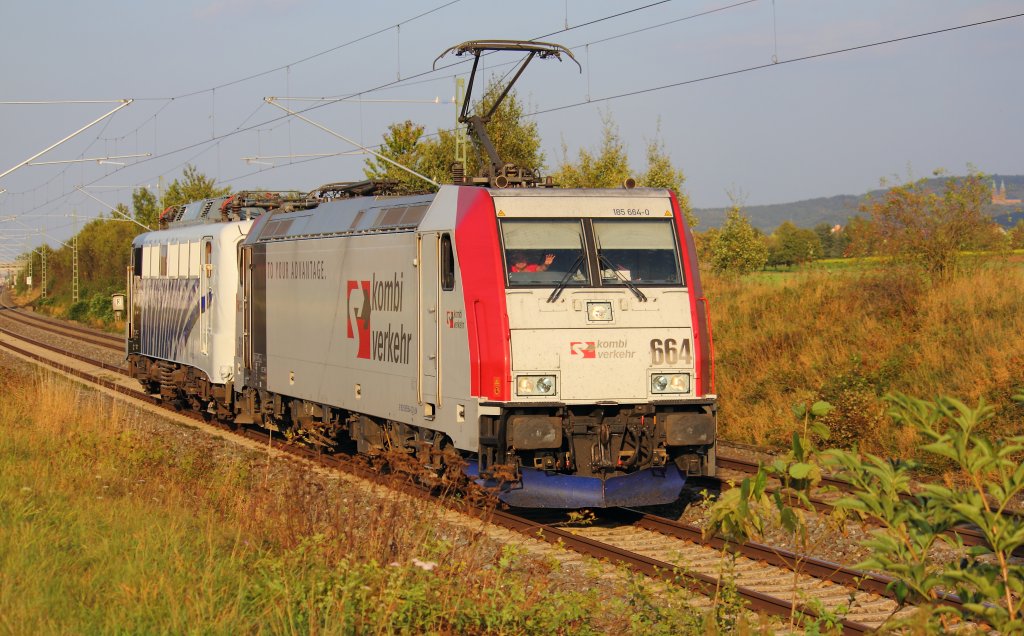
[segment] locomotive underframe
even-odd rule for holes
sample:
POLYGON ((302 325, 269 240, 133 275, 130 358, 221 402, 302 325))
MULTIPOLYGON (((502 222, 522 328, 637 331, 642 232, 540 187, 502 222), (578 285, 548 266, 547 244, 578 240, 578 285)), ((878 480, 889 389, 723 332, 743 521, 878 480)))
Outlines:
POLYGON ((213 383, 205 373, 196 368, 164 360, 151 358, 131 353, 128 357, 128 371, 130 376, 140 381, 146 392, 159 394, 162 400, 174 404, 179 408, 186 408, 207 413, 221 419, 230 419, 233 415, 233 406, 234 396, 231 382, 226 383, 213 383))
POLYGON ((628 474, 641 470, 662 468, 671 463, 685 476, 711 476, 715 475, 716 405, 713 400, 697 400, 679 404, 589 405, 504 405, 500 416, 481 416, 479 464, 480 476, 486 479, 496 472, 504 475, 525 468, 533 468, 552 474, 558 473, 605 479, 628 474))
MULTIPOLYGON (((480 417, 478 468, 482 479, 516 480, 524 467, 546 472, 606 479, 648 469, 661 469, 673 463, 684 476, 713 476, 715 472, 715 401, 694 400, 676 404, 594 405, 501 405, 500 415, 480 417)), ((129 356, 129 372, 151 393, 158 393, 163 401, 237 424, 255 424, 330 449, 348 441, 361 454, 373 456, 395 451, 416 457, 425 468, 440 474, 448 467, 463 465, 462 457, 445 433, 247 387, 236 393, 232 383, 215 384, 199 369, 133 354, 129 356)))
POLYGON ((197 369, 168 361, 133 354, 128 357, 129 375, 140 382, 147 392, 160 395, 161 400, 182 409, 189 409, 238 425, 253 424, 269 430, 279 431, 292 438, 326 448, 352 445, 359 454, 377 456, 394 451, 415 457, 425 469, 439 475, 449 468, 462 468, 465 462, 448 437, 441 432, 363 414, 248 387, 235 393, 232 382, 221 384, 212 383, 206 375, 197 369))

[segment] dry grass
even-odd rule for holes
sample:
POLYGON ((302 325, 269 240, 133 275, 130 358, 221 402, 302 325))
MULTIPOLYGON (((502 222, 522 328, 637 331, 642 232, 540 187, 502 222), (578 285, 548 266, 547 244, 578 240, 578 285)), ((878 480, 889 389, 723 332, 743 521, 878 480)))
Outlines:
POLYGON ((717 617, 692 606, 689 594, 664 594, 657 600, 627 577, 617 583, 603 580, 597 585, 583 572, 562 568, 555 560, 526 557, 519 548, 490 541, 480 530, 446 524, 437 506, 348 486, 338 480, 295 469, 292 460, 277 459, 165 423, 72 384, 41 374, 26 376, 5 369, 0 378, 0 588, 0 634, 131 633, 298 633, 302 634, 425 633, 515 634, 622 633, 641 628, 648 633, 703 632, 717 617))
POLYGON ((995 430, 1011 425, 1016 407, 1009 399, 1014 390, 1024 385, 1024 273, 1020 268, 989 263, 948 281, 930 283, 911 270, 893 268, 842 272, 812 271, 766 280, 709 278, 706 283, 715 319, 718 388, 722 406, 720 423, 725 437, 739 441, 785 444, 796 424, 790 408, 794 403, 825 399, 838 408, 827 420, 838 446, 858 441, 862 447, 883 452, 906 450, 915 440, 891 426, 881 396, 892 390, 926 397, 941 393, 954 395, 972 404, 982 398, 998 407, 995 430))

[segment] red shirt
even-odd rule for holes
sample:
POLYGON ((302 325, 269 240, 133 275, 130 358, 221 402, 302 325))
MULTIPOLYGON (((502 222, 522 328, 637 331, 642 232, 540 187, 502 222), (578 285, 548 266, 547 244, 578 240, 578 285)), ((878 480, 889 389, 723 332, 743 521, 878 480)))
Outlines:
POLYGON ((517 265, 512 265, 511 271, 512 273, 523 272, 531 272, 542 271, 539 265, 535 264, 528 264, 523 267, 519 269, 517 265))

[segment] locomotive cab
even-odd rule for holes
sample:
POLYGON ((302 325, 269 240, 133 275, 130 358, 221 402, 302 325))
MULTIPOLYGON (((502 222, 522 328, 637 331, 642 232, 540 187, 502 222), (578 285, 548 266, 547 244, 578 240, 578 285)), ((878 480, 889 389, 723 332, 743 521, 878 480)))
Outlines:
POLYGON ((565 507, 655 504, 675 500, 687 476, 715 474, 716 402, 711 383, 710 339, 692 239, 672 194, 664 190, 522 190, 492 191, 504 290, 502 297, 508 319, 509 385, 501 400, 485 401, 499 412, 481 417, 479 469, 484 479, 512 473, 520 480, 505 489, 501 498, 511 505, 565 507))

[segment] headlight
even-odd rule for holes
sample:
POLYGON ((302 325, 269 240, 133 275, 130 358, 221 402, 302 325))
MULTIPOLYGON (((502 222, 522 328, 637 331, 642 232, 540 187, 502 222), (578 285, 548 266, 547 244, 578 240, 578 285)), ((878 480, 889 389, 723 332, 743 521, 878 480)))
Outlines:
POLYGON ((690 375, 687 373, 682 373, 676 374, 668 373, 666 374, 653 374, 651 380, 651 389, 652 393, 664 394, 669 393, 677 394, 690 392, 690 375))
POLYGON ((613 317, 612 306, 611 302, 587 302, 587 308, 588 320, 592 322, 603 321, 611 321, 613 317))
POLYGON ((516 388, 517 395, 554 395, 556 386, 555 376, 547 375, 542 376, 517 376, 516 382, 517 390, 516 388))

